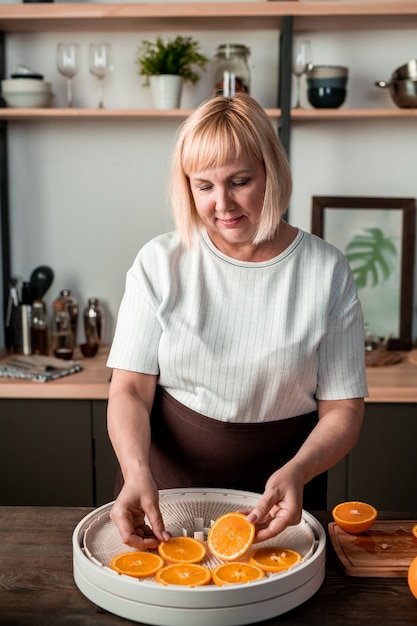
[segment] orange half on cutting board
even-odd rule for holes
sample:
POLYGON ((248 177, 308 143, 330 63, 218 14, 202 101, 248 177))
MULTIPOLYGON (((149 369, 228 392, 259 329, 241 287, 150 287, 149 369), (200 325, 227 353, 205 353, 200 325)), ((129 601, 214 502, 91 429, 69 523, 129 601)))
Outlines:
POLYGON ((376 519, 379 512, 370 504, 358 501, 346 501, 335 506, 332 511, 332 515, 335 523, 347 533, 358 534, 365 532, 372 526, 376 519))

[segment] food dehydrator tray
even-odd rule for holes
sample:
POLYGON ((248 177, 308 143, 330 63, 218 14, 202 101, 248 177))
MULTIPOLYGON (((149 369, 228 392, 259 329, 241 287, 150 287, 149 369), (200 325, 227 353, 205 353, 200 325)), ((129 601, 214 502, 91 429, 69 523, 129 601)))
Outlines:
MULTIPOLYGON (((325 570, 325 535, 323 527, 312 515, 304 510, 300 524, 289 527, 277 537, 255 546, 273 545, 291 548, 301 553, 304 559, 288 571, 277 574, 269 574, 264 578, 250 583, 218 587, 214 585, 194 588, 173 585, 165 587, 151 579, 140 579, 118 574, 110 568, 110 561, 116 554, 132 550, 121 541, 117 528, 110 519, 110 513, 113 503, 109 503, 93 511, 80 521, 73 533, 73 553, 74 579, 81 592, 90 600, 102 608, 112 613, 139 623, 157 626, 182 626, 189 621, 200 626, 241 626, 262 621, 289 611, 310 598, 322 586, 325 570)), ((195 525, 203 527, 207 533, 212 520, 229 511, 251 509, 261 497, 257 493, 222 489, 174 489, 160 491, 160 506, 166 527, 173 535, 193 534, 195 525)), ((207 556, 202 563, 211 569, 219 562, 214 556, 207 556)))

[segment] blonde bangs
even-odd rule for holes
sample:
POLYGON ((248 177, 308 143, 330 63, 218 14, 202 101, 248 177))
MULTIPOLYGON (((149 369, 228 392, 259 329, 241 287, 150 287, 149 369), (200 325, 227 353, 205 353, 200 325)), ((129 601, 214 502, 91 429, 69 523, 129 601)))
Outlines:
POLYGON ((231 161, 237 161, 243 156, 254 156, 262 162, 262 156, 257 144, 248 133, 248 127, 242 123, 238 129, 235 117, 232 123, 226 112, 220 119, 208 119, 205 124, 201 125, 198 132, 191 133, 188 138, 183 144, 181 154, 182 167, 187 176, 193 173, 223 166, 231 161))

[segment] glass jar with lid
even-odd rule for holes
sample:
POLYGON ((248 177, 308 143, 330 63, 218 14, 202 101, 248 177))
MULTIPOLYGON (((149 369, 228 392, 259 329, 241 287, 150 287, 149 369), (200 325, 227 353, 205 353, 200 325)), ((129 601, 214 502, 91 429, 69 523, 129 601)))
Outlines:
POLYGON ((250 93, 250 71, 248 61, 250 50, 247 46, 240 44, 223 44, 218 46, 217 51, 215 56, 217 60, 215 69, 214 80, 215 84, 214 95, 223 95, 227 97, 233 96, 236 92, 243 92, 250 93))

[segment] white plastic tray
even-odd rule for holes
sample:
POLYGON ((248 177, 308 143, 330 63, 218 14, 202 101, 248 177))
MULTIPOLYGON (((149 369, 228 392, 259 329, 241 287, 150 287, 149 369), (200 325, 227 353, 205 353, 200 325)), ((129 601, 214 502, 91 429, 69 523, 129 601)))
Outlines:
MULTIPOLYGON (((193 623, 202 626, 241 626, 265 620, 291 610, 311 597, 320 587, 324 579, 325 569, 325 548, 326 540, 323 526, 311 515, 304 510, 300 524, 288 528, 274 539, 257 545, 279 545, 299 551, 303 556, 303 561, 286 572, 270 575, 263 579, 246 584, 229 586, 220 588, 214 585, 195 588, 176 586, 165 587, 149 579, 138 579, 118 574, 109 567, 112 556, 130 549, 121 542, 117 529, 110 519, 109 515, 113 502, 97 509, 85 517, 76 527, 73 534, 73 551, 74 579, 79 589, 88 599, 109 612, 134 621, 155 626, 182 626, 186 623, 193 623)), ((181 534, 184 527, 192 527, 195 519, 203 518, 205 527, 209 527, 211 520, 228 511, 252 508, 261 496, 250 492, 210 489, 177 489, 160 491, 160 507, 167 529, 174 534, 181 534)), ((210 556, 206 564, 212 568, 217 562, 210 556)))

